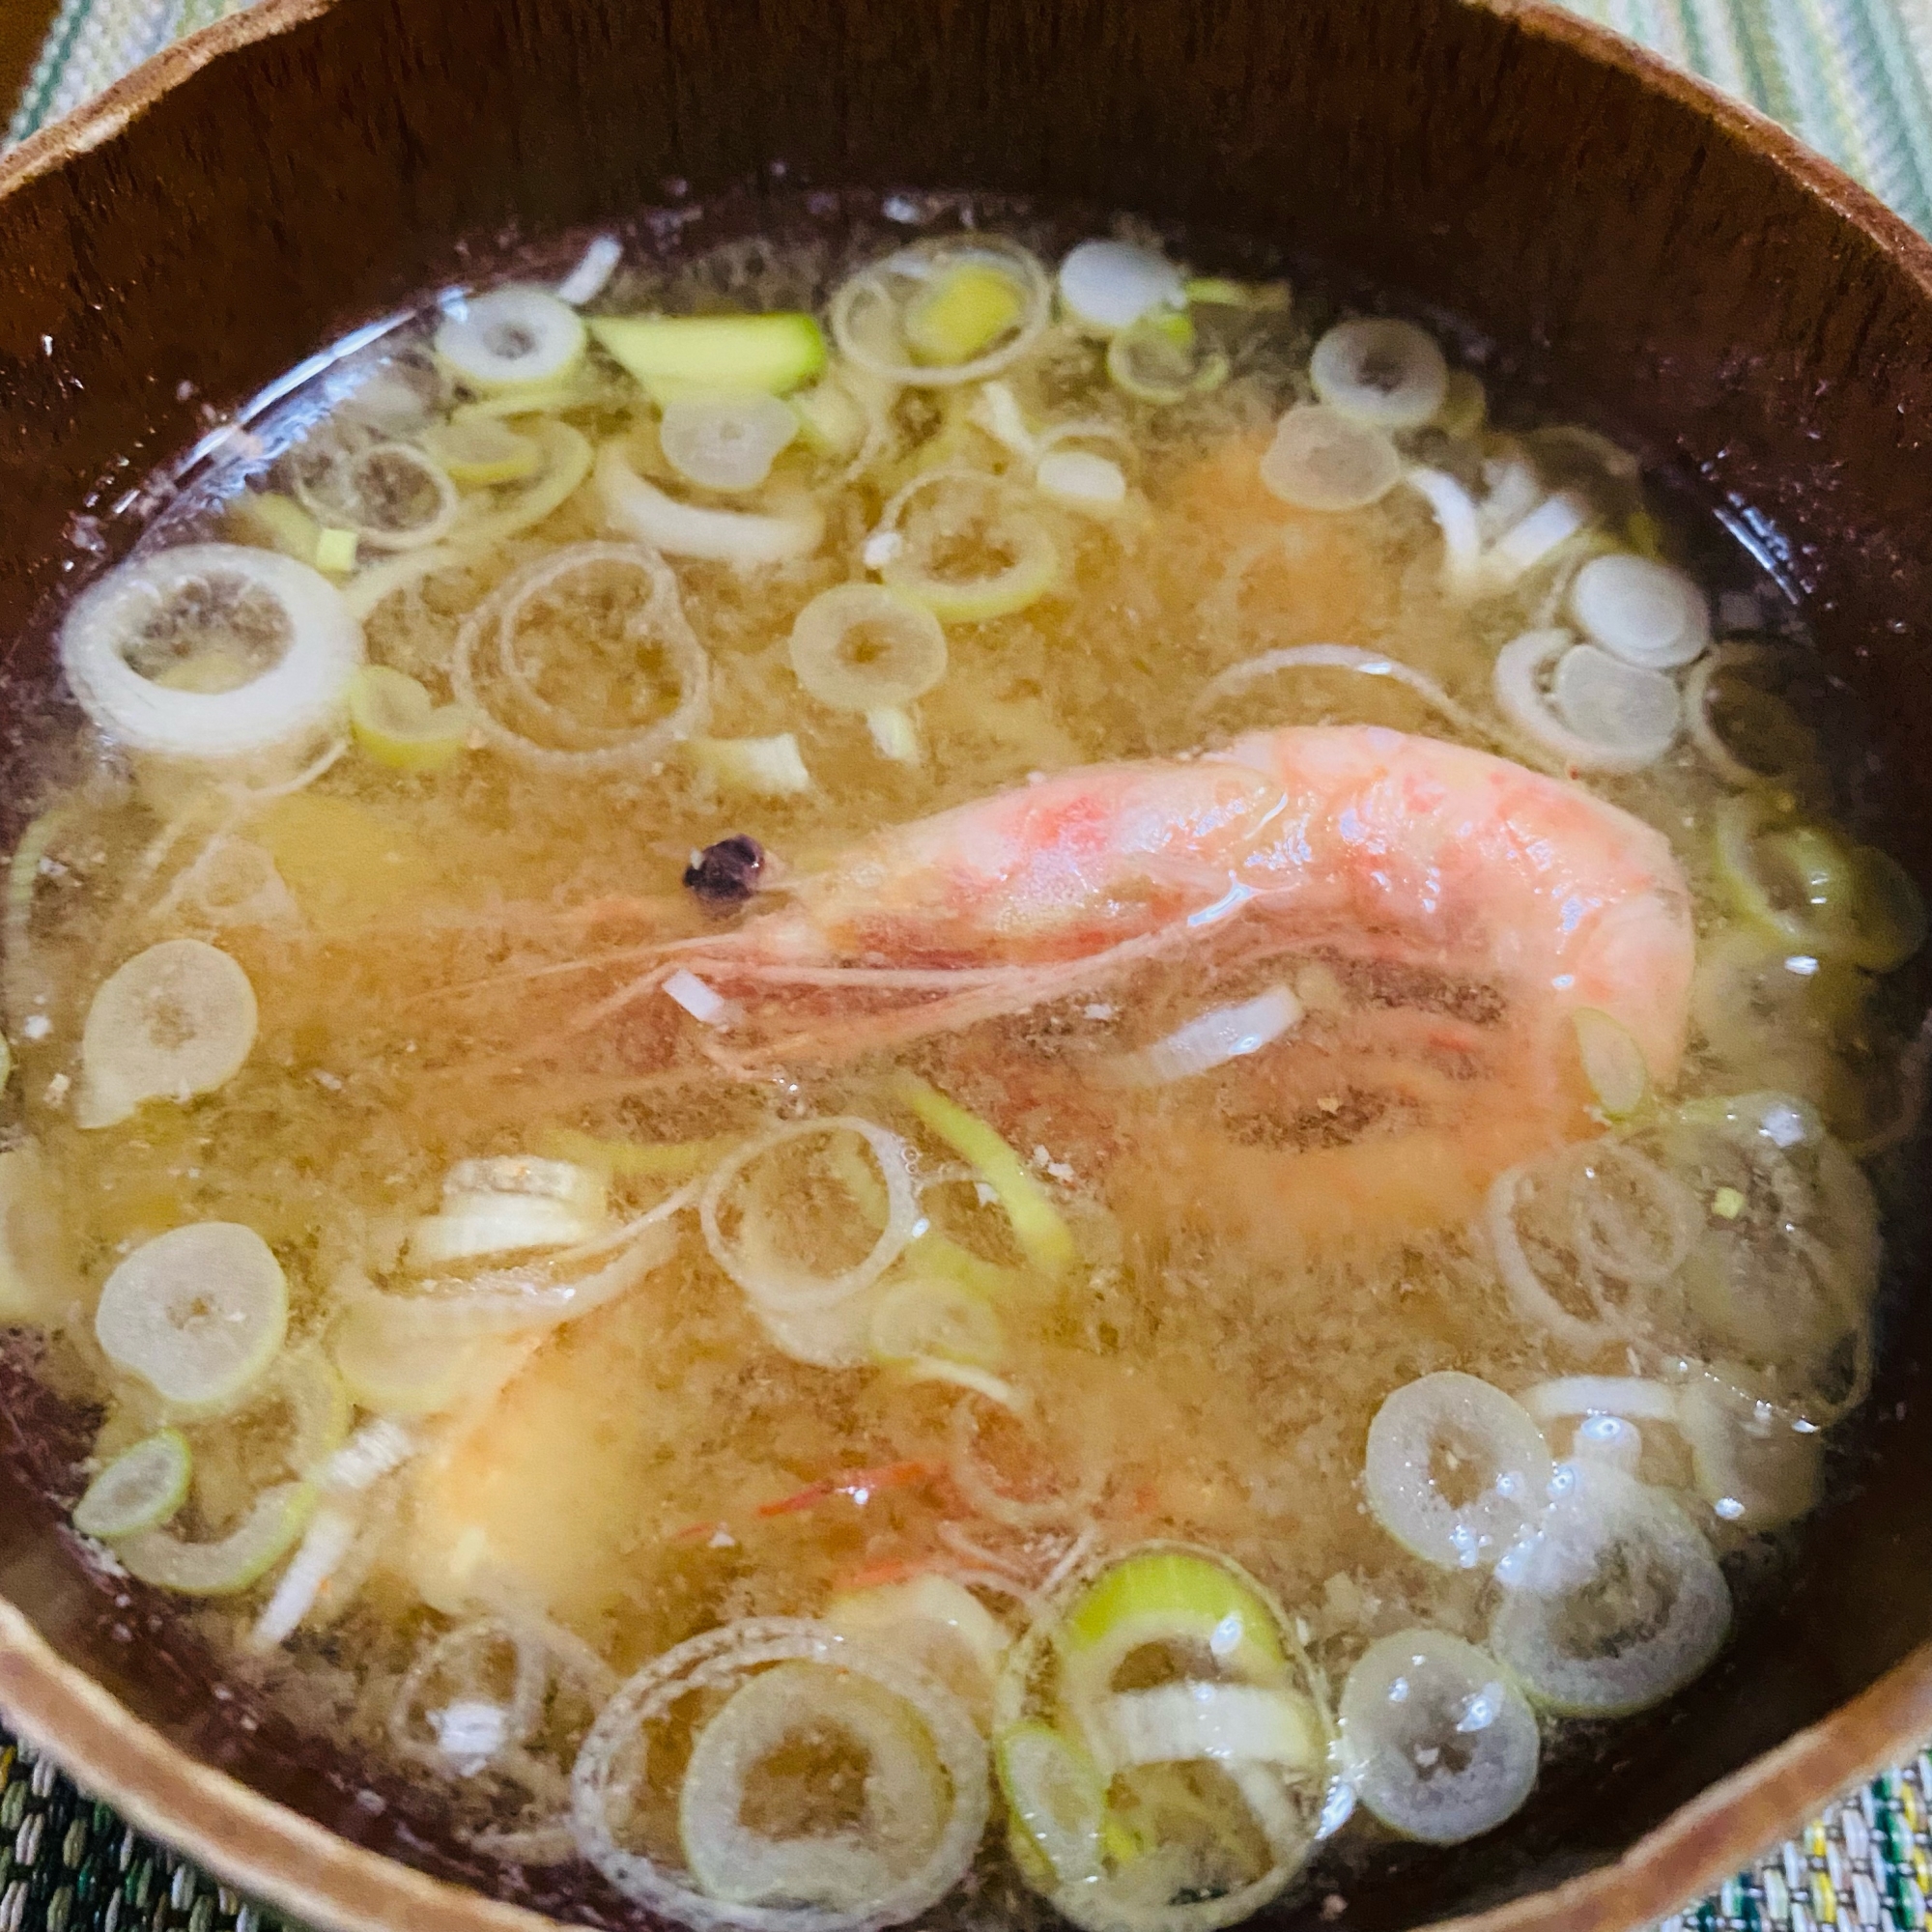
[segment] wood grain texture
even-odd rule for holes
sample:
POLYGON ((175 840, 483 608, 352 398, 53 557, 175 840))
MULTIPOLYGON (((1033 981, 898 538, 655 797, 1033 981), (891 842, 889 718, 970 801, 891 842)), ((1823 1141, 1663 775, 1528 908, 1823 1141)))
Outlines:
MULTIPOLYGON (((67 546, 76 510, 99 517, 109 557, 136 526, 112 506, 135 478, 316 345, 503 246, 661 204, 681 181, 694 202, 756 213, 765 185, 972 186, 1127 208, 1262 237, 1475 327, 1528 394, 1612 431, 1731 520, 1802 597, 1825 649, 1870 712, 1891 842, 1924 878, 1932 864, 1932 252, 1868 197, 1747 110, 1541 6, 1414 0, 265 0, 0 162, 0 253, 14 283, 0 319, 0 635, 9 674, 0 720, 15 745, 44 727, 49 602, 101 562, 67 546)), ((1821 1555, 1685 1695, 1618 1732, 1601 1763, 1552 1770, 1506 1832, 1449 1853, 1394 1849, 1349 1886, 1349 1924, 1373 1931, 1492 1908, 1492 1928, 1618 1926, 1671 1909, 1932 1723, 1932 1430, 1926 1426, 1932 1247, 1920 1226, 1898 1228, 1885 1370, 1857 1447, 1859 1473, 1812 1531, 1821 1555)), ((26 1620, 0 1621, 0 1706, 156 1829, 325 1923, 509 1927, 519 1905, 602 1924, 635 1917, 578 1872, 498 1879, 468 1861, 424 1792, 303 1747, 285 1727, 202 1693, 206 1667, 139 1591, 118 1605, 74 1565, 41 1501, 32 1460, 48 1419, 27 1386, 0 1390, 0 1582, 26 1620), (405 1876, 345 1841, 495 1889, 494 1905, 405 1876), (192 1756, 340 1833, 316 1833, 188 1764, 192 1756), (129 1727, 91 1676, 155 1726, 129 1727)))

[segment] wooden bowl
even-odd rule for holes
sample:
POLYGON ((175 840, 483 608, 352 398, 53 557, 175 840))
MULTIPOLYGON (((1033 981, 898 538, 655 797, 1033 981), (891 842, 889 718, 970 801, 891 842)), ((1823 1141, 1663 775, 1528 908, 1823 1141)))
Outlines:
MULTIPOLYGON (((0 634, 8 642, 5 712, 14 749, 61 713, 49 697, 48 603, 130 538, 124 491, 318 344, 466 270, 466 252, 631 213, 671 198, 755 213, 761 184, 971 187, 1137 210, 1268 238, 1475 325, 1542 402, 1610 429, 1714 505, 1793 590, 1870 721, 1889 842, 1923 878, 1932 849, 1921 774, 1932 758, 1932 250, 1862 192, 1763 120, 1548 7, 1439 0, 269 0, 186 43, 0 164, 0 634)), ((1391 1928, 1469 1914, 1490 1929, 1632 1927, 1723 1878, 1846 1783, 1932 1736, 1932 1298, 1921 1231, 1895 1221, 1880 1383, 1791 1590, 1753 1613, 1718 1667, 1671 1704, 1613 1733, 1597 1760, 1549 1770, 1529 1807, 1502 1832, 1453 1852, 1397 1853, 1347 1883, 1348 1926, 1391 1928)), ((324 1927, 527 1928, 536 1913, 618 1924, 637 1916, 580 1872, 501 1881, 453 1841, 430 1798, 210 1689, 211 1669, 146 1594, 87 1573, 41 1493, 55 1423, 27 1384, 13 1383, 0 1460, 0 1711, 94 1790, 232 1882, 324 1927)), ((1321 1881, 1271 1917, 1314 1918, 1321 1881)))

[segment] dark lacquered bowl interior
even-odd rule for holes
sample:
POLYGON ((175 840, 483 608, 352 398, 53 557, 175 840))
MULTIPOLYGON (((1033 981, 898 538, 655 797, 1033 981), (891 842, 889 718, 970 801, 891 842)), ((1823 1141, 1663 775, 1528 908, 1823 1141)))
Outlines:
MULTIPOLYGON (((708 212, 686 231, 689 246, 757 218, 761 186, 963 187, 1129 210, 1263 239, 1479 329, 1522 398, 1609 429, 1747 537, 1792 592, 1868 719, 1886 841, 1923 879, 1931 869, 1932 636, 1932 257, 1859 195, 1758 130, 1545 16, 1425 0, 344 0, 309 19, 280 0, 287 24, 164 92, 114 138, 44 142, 14 163, 0 210, 0 639, 5 639, 12 824, 35 737, 61 724, 47 671, 47 601, 99 559, 71 543, 75 513, 96 517, 109 557, 133 532, 113 505, 128 484, 318 345, 504 248, 669 202, 708 212)), ((1394 1852, 1346 1884, 1349 1925, 1404 1926, 1529 1893, 1615 1857, 1703 1788, 1861 1691, 1932 1633, 1932 1429, 1926 1425, 1932 1254, 1907 1208, 1893 1225, 1882 1372, 1788 1591, 1757 1606, 1719 1666, 1683 1696, 1609 1736, 1600 1756, 1555 1767, 1507 1830, 1456 1852, 1394 1852)), ((207 1687, 206 1662, 140 1590, 120 1596, 81 1572, 40 1494, 51 1416, 16 1377, 0 1432, 0 1588, 72 1660, 186 1748, 370 1847, 557 1913, 622 1920, 621 1903, 573 1875, 505 1887, 469 1869, 426 1797, 366 1771, 207 1687)), ((1327 1889, 1320 1875, 1276 1916, 1310 1918, 1327 1889)))

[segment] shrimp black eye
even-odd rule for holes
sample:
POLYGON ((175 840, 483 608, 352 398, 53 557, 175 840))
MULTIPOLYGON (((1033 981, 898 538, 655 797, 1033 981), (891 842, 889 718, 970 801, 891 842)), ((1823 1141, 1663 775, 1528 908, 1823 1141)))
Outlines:
POLYGON ((695 853, 683 876, 683 884, 707 905, 724 910, 743 904, 756 892, 765 855, 758 842, 746 835, 734 835, 695 853))

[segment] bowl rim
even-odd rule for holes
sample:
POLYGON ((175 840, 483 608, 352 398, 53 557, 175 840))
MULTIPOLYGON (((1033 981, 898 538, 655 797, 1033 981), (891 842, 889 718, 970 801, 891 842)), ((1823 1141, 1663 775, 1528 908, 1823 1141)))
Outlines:
MULTIPOLYGON (((332 1932, 556 1932, 557 1921, 372 1851, 192 1757, 132 1713, 99 1682, 60 1657, 24 1614, 0 1593, 0 1715, 19 1739, 144 1833, 251 1897, 332 1932)), ((1616 1859, 1549 1889, 1430 1927, 1429 1932, 1617 1932, 1656 1920, 1709 1892, 1857 1784, 1913 1754, 1932 1733, 1932 1641, 1926 1642, 1833 1713, 1698 1794, 1616 1859)), ((1755 108, 1551 0, 1450 0, 1494 16, 1691 109, 1728 138, 1759 153, 1883 254, 1932 301, 1932 242, 1837 166, 1755 108)), ((224 55, 290 31, 330 11, 336 0, 264 0, 174 43, 70 115, 49 124, 0 158, 0 200, 117 136, 164 94, 224 55)))

